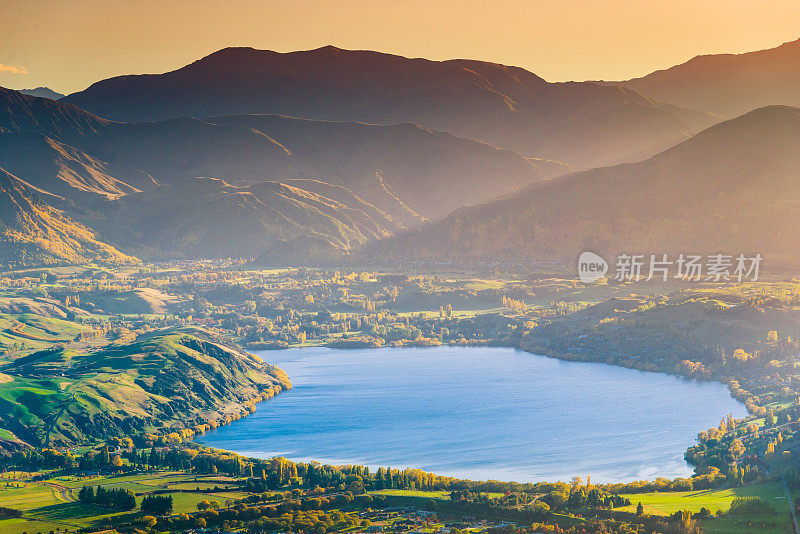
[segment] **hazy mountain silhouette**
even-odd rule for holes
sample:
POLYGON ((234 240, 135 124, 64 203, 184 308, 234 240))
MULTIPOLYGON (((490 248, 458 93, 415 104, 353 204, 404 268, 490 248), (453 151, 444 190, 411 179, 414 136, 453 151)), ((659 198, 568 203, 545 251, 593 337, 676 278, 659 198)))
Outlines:
POLYGON ((492 258, 552 260, 572 263, 584 249, 599 252, 609 258, 619 254, 761 253, 772 267, 800 260, 800 180, 796 179, 800 163, 800 108, 769 106, 709 128, 689 140, 645 161, 570 174, 538 184, 504 199, 458 210, 443 221, 413 234, 377 244, 374 253, 433 259, 487 259, 492 258))
POLYGON ((800 106, 800 39, 771 49, 739 54, 719 54, 698 56, 685 63, 667 69, 654 72, 644 77, 620 82, 624 86, 651 97, 680 106, 708 111, 732 117, 769 105, 781 105, 800 106))
POLYGON ((430 61, 368 51, 350 51, 328 46, 316 50, 286 53, 240 48, 226 48, 170 73, 122 76, 104 80, 62 99, 109 119, 128 121, 159 120, 172 117, 244 114, 280 114, 313 119, 389 124, 409 122, 462 137, 478 139, 519 152, 524 155, 552 159, 586 167, 641 159, 675 144, 718 120, 706 113, 684 110, 657 102, 626 89, 585 82, 550 83, 521 68, 470 60, 430 61))
POLYGON ((426 219, 438 220, 459 207, 501 196, 534 182, 569 172, 569 167, 553 161, 524 158, 512 151, 409 124, 381 125, 304 120, 280 116, 222 116, 203 119, 181 118, 139 123, 123 123, 101 119, 70 104, 22 95, 5 89, 0 94, 0 164, 43 191, 48 191, 58 209, 67 209, 72 217, 101 230, 104 238, 126 249, 159 255, 171 251, 179 255, 202 254, 219 255, 244 254, 243 247, 273 246, 306 235, 324 238, 326 248, 338 252, 422 223, 426 219), (217 191, 211 196, 191 188, 197 176, 219 177, 217 191), (166 217, 171 221, 167 232, 135 230, 166 217), (263 238, 252 233, 262 227, 263 238))
POLYGON ((563 174, 571 169, 554 161, 528 160, 509 150, 501 150, 489 145, 422 128, 413 124, 382 126, 364 124, 303 120, 280 116, 239 115, 204 119, 215 124, 230 126, 235 125, 265 133, 289 151, 300 172, 298 176, 314 178, 346 187, 384 211, 405 226, 412 226, 424 218, 439 219, 462 206, 477 203, 500 196, 535 181, 563 174))
POLYGON ((16 91, 0 87, 0 133, 36 132, 61 141, 68 142, 102 130, 109 122, 70 104, 55 101, 50 99, 26 95, 16 91))
POLYGON ((7 171, 19 176, 24 176, 27 182, 39 188, 79 203, 90 201, 95 197, 114 198, 133 192, 157 186, 151 176, 139 170, 130 169, 118 164, 109 164, 99 160, 75 148, 38 133, 19 133, 17 134, 0 134, 0 162, 7 171))

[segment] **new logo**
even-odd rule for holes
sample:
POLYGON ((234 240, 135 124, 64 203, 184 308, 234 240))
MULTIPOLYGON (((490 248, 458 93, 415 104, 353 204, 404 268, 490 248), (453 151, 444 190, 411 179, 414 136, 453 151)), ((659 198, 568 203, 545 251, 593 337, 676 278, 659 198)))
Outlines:
POLYGON ((580 280, 585 283, 591 283, 603 278, 608 271, 609 265, 600 255, 587 251, 581 254, 578 260, 578 275, 580 280))

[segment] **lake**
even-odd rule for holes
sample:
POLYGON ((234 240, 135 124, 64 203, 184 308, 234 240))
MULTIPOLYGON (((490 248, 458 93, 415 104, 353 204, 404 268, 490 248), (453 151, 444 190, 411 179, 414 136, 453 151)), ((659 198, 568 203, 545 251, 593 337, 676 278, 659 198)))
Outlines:
POLYGON ((731 398, 725 385, 592 363, 566 362, 507 348, 438 347, 361 350, 310 349, 260 352, 261 358, 287 371, 295 388, 259 405, 255 414, 200 437, 202 444, 260 458, 283 456, 296 461, 316 460, 331 464, 358 464, 398 468, 411 467, 462 478, 527 481, 568 480, 572 475, 591 476, 593 481, 606 482, 685 476, 693 472, 683 459, 684 450, 693 444, 697 433, 717 424, 728 412, 739 418, 747 414, 744 405, 731 398))

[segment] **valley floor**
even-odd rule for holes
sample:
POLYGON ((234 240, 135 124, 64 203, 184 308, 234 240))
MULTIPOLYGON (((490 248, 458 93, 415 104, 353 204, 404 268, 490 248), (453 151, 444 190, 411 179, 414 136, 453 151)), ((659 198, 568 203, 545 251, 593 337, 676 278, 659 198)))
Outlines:
MULTIPOLYGON (((259 460, 239 458, 237 471, 216 478, 203 467, 117 477, 107 463, 88 469, 63 468, 56 477, 13 476, 20 460, 50 447, 96 458, 112 440, 132 439, 136 446, 193 455, 192 437, 247 415, 260 402, 291 386, 283 371, 253 358, 238 347, 252 350, 312 346, 351 348, 394 346, 508 346, 570 360, 593 361, 726 383, 733 396, 746 403, 751 414, 742 419, 724 418, 716 428, 698 429, 698 444, 685 453, 697 470, 693 478, 647 482, 640 486, 603 486, 603 491, 632 503, 596 511, 658 532, 683 509, 697 516, 692 524, 712 533, 778 532, 791 527, 788 500, 778 481, 783 473, 795 494, 800 486, 797 458, 800 451, 800 361, 800 283, 780 279, 748 284, 688 284, 684 282, 582 284, 554 273, 526 276, 411 275, 375 272, 342 272, 304 269, 256 270, 241 262, 189 262, 116 268, 88 265, 3 272, 0 278, 0 444, 9 454, 0 492, 0 506, 20 511, 23 517, 0 519, 0 533, 16 534, 101 528, 114 523, 125 531, 123 516, 142 522, 142 513, 113 511, 76 501, 76 489, 88 483, 130 490, 140 498, 166 490, 174 497, 173 514, 191 514, 188 519, 164 519, 166 530, 214 519, 196 506, 209 498, 246 504, 259 493, 242 489, 249 478, 241 473, 243 466, 260 466, 259 460), (775 510, 767 514, 729 515, 736 498, 750 498, 775 510), (210 483, 224 482, 231 488, 206 494, 210 483), (101 479, 70 478, 94 470, 104 473, 101 479), (697 517, 702 507, 722 517, 697 517), (160 381, 167 368, 171 383, 160 381)), ((561 511, 551 490, 543 498, 528 488, 513 489, 513 506, 507 492, 483 489, 439 510, 469 516, 465 509, 508 510, 506 520, 542 513, 520 507, 556 502, 548 517, 559 528, 597 528, 592 513, 576 503, 561 511)), ((451 502, 450 488, 429 492, 406 478, 407 488, 387 490, 369 486, 376 498, 419 506, 451 502)), ((342 502, 343 526, 369 506, 342 502)), ((271 487, 287 493, 300 488, 281 474, 280 483, 271 487)), ((298 500, 311 499, 312 487, 303 487, 298 500)), ((316 511, 319 521, 330 521, 328 509, 316 511)), ((131 449, 119 442, 111 448, 127 455, 131 449)), ((376 476, 350 475, 374 485, 376 476)), ((289 507, 292 521, 307 521, 289 507)), ((337 494, 351 483, 342 476, 337 494)), ((574 495, 580 486, 571 485, 567 495, 574 495)), ((218 513, 235 515, 227 505, 218 513)))

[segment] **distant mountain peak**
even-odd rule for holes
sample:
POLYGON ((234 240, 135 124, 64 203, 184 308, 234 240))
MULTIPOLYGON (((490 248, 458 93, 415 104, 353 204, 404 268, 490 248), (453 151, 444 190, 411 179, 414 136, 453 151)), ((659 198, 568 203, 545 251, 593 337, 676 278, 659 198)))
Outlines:
POLYGON ((774 48, 800 48, 800 38, 794 40, 785 42, 782 44, 774 48))
POLYGON ((313 51, 323 53, 336 53, 350 51, 345 49, 342 49, 333 45, 328 44, 313 50, 313 51))
POLYGON ((53 90, 49 88, 44 86, 34 88, 30 89, 21 89, 17 91, 27 95, 33 96, 52 99, 53 100, 57 100, 64 97, 66 95, 53 90))
POLYGON ((259 58, 292 57, 305 56, 309 57, 338 55, 352 53, 356 54, 360 51, 342 49, 331 45, 327 45, 314 49, 296 51, 282 52, 266 49, 258 49, 253 47, 241 46, 237 46, 225 47, 199 59, 187 66, 202 64, 215 64, 221 62, 231 62, 235 63, 245 61, 258 60, 259 58))
POLYGON ((78 136, 97 130, 109 122, 71 104, 42 97, 28 95, 18 91, 0 87, 0 132, 39 132, 52 137, 57 137, 61 135, 78 136))

